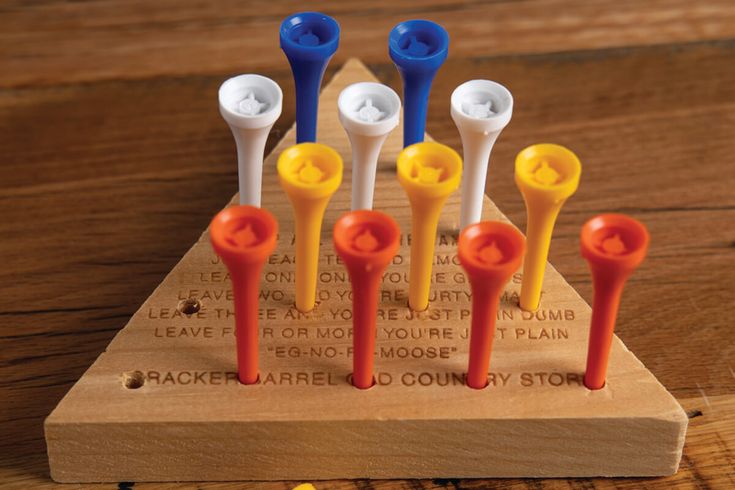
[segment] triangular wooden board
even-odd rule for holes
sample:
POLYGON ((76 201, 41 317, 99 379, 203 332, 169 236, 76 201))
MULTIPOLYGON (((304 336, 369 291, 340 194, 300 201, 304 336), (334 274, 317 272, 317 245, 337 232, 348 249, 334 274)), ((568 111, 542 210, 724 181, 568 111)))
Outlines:
MULTIPOLYGON (((350 145, 337 117, 336 96, 350 83, 375 79, 358 60, 349 60, 322 93, 319 118, 319 138, 345 157, 344 182, 328 207, 323 227, 318 307, 310 316, 300 316, 294 308, 293 222, 291 209, 276 180, 275 161, 280 151, 294 143, 294 130, 288 133, 265 163, 263 205, 279 219, 281 233, 277 249, 264 273, 262 300, 261 384, 247 387, 236 383, 231 290, 225 267, 216 260, 206 231, 45 421, 51 477, 62 482, 202 480, 290 480, 347 478, 526 477, 667 475, 677 471, 688 419, 677 402, 617 337, 613 346, 607 387, 594 393, 581 386, 591 309, 551 266, 547 266, 541 310, 530 316, 517 307, 520 273, 511 281, 503 298, 487 390, 471 390, 462 384, 467 362, 470 292, 456 258, 455 240, 459 213, 459 193, 449 199, 441 218, 432 289, 434 298, 428 312, 410 320, 406 302, 409 253, 405 235, 410 229, 410 208, 395 176, 395 159, 401 148, 401 129, 394 131, 383 147, 376 188, 375 207, 394 216, 404 233, 398 261, 387 270, 380 307, 376 365, 379 386, 362 392, 346 382, 351 369, 350 285, 343 267, 336 263, 331 238, 333 223, 350 205, 350 145), (188 298, 197 299, 198 313, 187 316, 179 313, 188 298)), ((507 220, 488 198, 484 218, 507 220)))

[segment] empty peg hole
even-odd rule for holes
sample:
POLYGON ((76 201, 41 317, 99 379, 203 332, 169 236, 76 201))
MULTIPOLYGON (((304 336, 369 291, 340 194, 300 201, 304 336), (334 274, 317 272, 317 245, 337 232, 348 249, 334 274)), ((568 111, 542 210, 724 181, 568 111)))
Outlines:
POLYGON ((131 390, 140 388, 144 385, 145 381, 145 375, 140 371, 134 371, 130 372, 123 373, 123 383, 124 387, 131 390))
POLYGON ((185 315, 192 315, 200 311, 201 304, 198 299, 193 298, 189 298, 179 302, 178 310, 185 315))

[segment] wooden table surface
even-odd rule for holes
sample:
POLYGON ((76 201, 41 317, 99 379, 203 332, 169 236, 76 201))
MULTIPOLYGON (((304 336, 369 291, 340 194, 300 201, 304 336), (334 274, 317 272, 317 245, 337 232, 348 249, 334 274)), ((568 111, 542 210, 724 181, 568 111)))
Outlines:
MULTIPOLYGON (((471 78, 493 78, 509 87, 515 98, 514 118, 495 147, 488 185, 489 195, 518 226, 525 226, 525 208, 512 179, 512 158, 525 145, 546 141, 570 146, 580 157, 584 167, 581 188, 562 210, 549 259, 588 302, 592 297, 590 277, 577 249, 581 223, 596 213, 616 211, 630 214, 646 222, 653 236, 649 257, 627 286, 617 329, 619 336, 684 406, 692 418, 680 470, 674 477, 659 479, 352 481, 320 482, 318 489, 457 488, 735 488, 735 345, 733 328, 735 261, 735 8, 733 1, 535 0, 480 2, 375 0, 371 2, 322 2, 314 6, 336 17, 343 28, 340 48, 330 65, 327 78, 349 57, 360 57, 386 83, 399 90, 400 80, 387 55, 387 32, 400 20, 422 17, 443 23, 451 37, 450 55, 433 86, 427 129, 435 139, 461 150, 460 138, 449 116, 449 96, 456 85, 471 78)), ((233 138, 217 111, 216 90, 225 77, 255 71, 274 78, 284 89, 284 111, 269 141, 269 149, 294 121, 293 85, 287 63, 278 46, 277 31, 281 18, 304 7, 300 1, 275 1, 94 0, 79 2, 5 0, 0 6, 0 197, 4 217, 0 223, 0 418, 0 481, 11 488, 50 488, 42 424, 46 416, 194 241, 237 188, 233 138)), ((253 484, 135 484, 133 488, 243 488, 288 489, 294 482, 253 484)), ((130 483, 58 487, 63 488, 132 488, 130 483)))

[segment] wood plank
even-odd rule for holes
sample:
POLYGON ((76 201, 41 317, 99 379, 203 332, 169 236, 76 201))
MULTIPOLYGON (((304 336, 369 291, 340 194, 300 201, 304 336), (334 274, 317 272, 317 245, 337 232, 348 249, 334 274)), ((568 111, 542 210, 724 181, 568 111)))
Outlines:
MULTIPOLYGON (((294 1, 273 3, 261 0, 244 4, 235 0, 216 2, 179 2, 171 0, 157 2, 96 0, 76 3, 40 2, 29 7, 24 2, 6 2, 0 9, 0 64, 3 68, 2 87, 77 83, 97 80, 199 75, 213 73, 269 72, 284 70, 287 64, 278 46, 277 29, 286 12, 300 11, 302 4, 294 1)), ((386 59, 386 41, 389 30, 401 20, 425 17, 443 24, 452 38, 451 57, 514 55, 676 43, 686 43, 735 37, 735 10, 729 0, 694 2, 686 0, 651 0, 643 4, 635 0, 610 0, 590 2, 573 2, 569 0, 530 0, 518 2, 455 2, 436 0, 408 5, 382 0, 378 2, 334 1, 320 3, 319 9, 336 17, 342 26, 341 46, 334 61, 339 66, 350 56, 358 57, 369 63, 382 62, 386 59)))

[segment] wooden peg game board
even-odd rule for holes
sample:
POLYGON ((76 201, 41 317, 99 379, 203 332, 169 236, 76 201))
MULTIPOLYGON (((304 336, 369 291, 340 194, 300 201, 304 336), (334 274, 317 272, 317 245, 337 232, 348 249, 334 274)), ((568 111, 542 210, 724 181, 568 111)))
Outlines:
MULTIPOLYGON (((547 266, 541 309, 532 315, 517 308, 521 272, 514 277, 502 297, 487 389, 475 391, 465 386, 470 308, 469 288, 455 254, 459 212, 459 191, 449 199, 440 221, 429 311, 414 315, 407 307, 410 212, 408 201, 395 176, 395 159, 401 148, 401 129, 394 130, 383 147, 376 185, 375 208, 393 215, 403 233, 398 257, 386 272, 379 308, 376 361, 377 386, 364 392, 351 386, 351 297, 347 271, 337 261, 330 234, 337 217, 350 206, 350 145, 337 117, 336 96, 349 84, 375 78, 358 60, 350 60, 321 93, 318 140, 335 148, 346 159, 343 184, 328 206, 323 227, 317 308, 306 316, 294 309, 294 240, 291 207, 277 181, 275 161, 281 151, 294 143, 294 130, 289 132, 264 163, 263 205, 279 219, 280 237, 276 251, 265 268, 261 296, 261 384, 243 387, 236 380, 232 294, 225 266, 217 261, 206 231, 48 417, 45 428, 52 477, 59 482, 239 480, 312 480, 338 478, 376 478, 624 476, 668 475, 678 470, 688 419, 679 404, 629 350, 615 338, 606 388, 592 392, 582 385, 590 317, 589 307, 552 266, 547 266)), ((507 220, 488 199, 484 211, 485 219, 507 220)))

